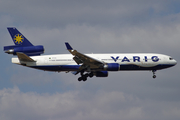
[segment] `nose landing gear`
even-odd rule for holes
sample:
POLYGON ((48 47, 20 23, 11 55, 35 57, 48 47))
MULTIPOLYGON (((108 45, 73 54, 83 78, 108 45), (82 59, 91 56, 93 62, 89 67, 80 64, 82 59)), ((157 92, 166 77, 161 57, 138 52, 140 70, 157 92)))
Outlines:
POLYGON ((153 77, 155 80, 156 76, 155 74, 156 70, 152 70, 153 74, 153 77))

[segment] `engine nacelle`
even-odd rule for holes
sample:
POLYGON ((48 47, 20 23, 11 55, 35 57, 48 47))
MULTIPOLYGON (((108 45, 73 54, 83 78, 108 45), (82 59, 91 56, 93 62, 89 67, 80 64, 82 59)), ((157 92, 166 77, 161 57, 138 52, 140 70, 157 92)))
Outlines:
POLYGON ((29 56, 37 55, 41 55, 40 54, 44 53, 44 47, 41 45, 37 45, 39 46, 28 46, 24 47, 14 46, 5 46, 4 49, 5 53, 16 55, 17 52, 20 52, 24 53, 29 56))
POLYGON ((108 63, 104 65, 104 69, 108 71, 119 71, 120 69, 120 65, 117 63, 108 63))
POLYGON ((98 77, 108 77, 108 72, 106 71, 97 71, 96 73, 95 71, 95 76, 98 77))

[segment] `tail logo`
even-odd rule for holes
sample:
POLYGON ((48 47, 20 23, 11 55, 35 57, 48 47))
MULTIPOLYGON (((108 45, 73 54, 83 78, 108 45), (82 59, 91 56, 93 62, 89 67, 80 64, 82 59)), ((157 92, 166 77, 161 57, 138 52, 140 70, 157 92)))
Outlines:
POLYGON ((14 36, 14 40, 16 44, 22 44, 24 40, 23 36, 19 34, 18 34, 14 36))

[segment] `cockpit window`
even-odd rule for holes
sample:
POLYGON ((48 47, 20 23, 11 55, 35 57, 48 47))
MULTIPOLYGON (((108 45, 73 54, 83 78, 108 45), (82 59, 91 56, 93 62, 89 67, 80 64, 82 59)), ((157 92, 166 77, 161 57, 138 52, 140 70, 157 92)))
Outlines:
POLYGON ((173 60, 172 56, 171 58, 170 56, 169 60, 173 60))

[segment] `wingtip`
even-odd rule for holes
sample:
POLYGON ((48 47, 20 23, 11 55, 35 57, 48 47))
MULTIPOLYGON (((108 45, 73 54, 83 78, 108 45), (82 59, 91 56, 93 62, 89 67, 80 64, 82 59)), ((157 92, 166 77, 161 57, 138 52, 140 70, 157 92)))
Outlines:
POLYGON ((16 29, 16 27, 7 27, 8 31, 10 29, 16 29))
POLYGON ((73 50, 73 49, 68 42, 65 42, 65 44, 68 50, 73 50))

